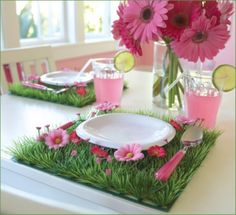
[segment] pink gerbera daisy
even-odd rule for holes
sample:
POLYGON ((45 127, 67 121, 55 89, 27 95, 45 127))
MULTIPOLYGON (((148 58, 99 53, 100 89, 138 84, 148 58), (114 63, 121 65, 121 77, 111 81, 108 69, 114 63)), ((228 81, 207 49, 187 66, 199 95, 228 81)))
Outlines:
POLYGON ((127 144, 115 151, 114 155, 116 159, 116 160, 121 161, 135 161, 143 158, 144 156, 143 152, 142 154, 141 151, 142 149, 140 145, 138 144, 127 144))
POLYGON ((164 0, 161 1, 157 0, 130 0, 128 1, 128 5, 124 10, 124 20, 126 24, 127 22, 127 29, 128 29, 135 40, 140 40, 141 43, 150 41, 151 40, 156 39, 158 36, 159 30, 157 29, 166 27, 166 25, 164 21, 168 19, 167 15, 166 15, 169 9, 171 9, 171 5, 168 4, 168 1, 164 0))
POLYGON ((64 147, 67 143, 68 145, 69 140, 69 136, 65 130, 61 129, 58 129, 54 130, 49 133, 45 139, 46 146, 47 144, 50 150, 51 148, 56 149, 57 149, 61 147, 64 147))
POLYGON ((117 40, 120 39, 120 46, 125 45, 133 54, 142 55, 142 50, 139 41, 134 39, 130 34, 129 30, 126 28, 126 24, 124 21, 124 11, 125 5, 121 3, 118 8, 117 15, 118 13, 119 19, 114 21, 112 26, 112 30, 113 38, 117 40))
POLYGON ((215 24, 218 25, 220 22, 221 13, 218 8, 218 2, 215 0, 209 0, 211 1, 207 1, 204 3, 205 15, 206 17, 210 19, 214 16, 215 16, 217 20, 215 24))
POLYGON ((220 21, 220 23, 225 24, 229 24, 230 26, 231 22, 229 19, 230 17, 233 13, 234 6, 232 2, 230 2, 227 0, 226 1, 220 2, 218 4, 218 8, 221 14, 220 21))
POLYGON ((176 0, 174 1, 169 1, 173 6, 174 4, 174 8, 168 12, 167 17, 168 15, 168 20, 166 20, 166 28, 161 29, 163 36, 167 36, 170 38, 175 39, 179 39, 179 38, 185 29, 191 26, 192 22, 197 19, 198 19, 201 14, 201 2, 199 1, 184 1, 176 0))
POLYGON ((172 41, 171 46, 178 57, 186 59, 190 61, 197 62, 199 58, 202 62, 206 59, 213 59, 214 55, 215 57, 221 48, 222 50, 225 46, 225 44, 229 38, 229 32, 226 25, 221 24, 219 25, 215 25, 216 21, 217 21, 214 15, 211 19, 207 19, 203 14, 200 18, 193 23, 191 28, 185 30, 181 36, 179 41, 172 41))

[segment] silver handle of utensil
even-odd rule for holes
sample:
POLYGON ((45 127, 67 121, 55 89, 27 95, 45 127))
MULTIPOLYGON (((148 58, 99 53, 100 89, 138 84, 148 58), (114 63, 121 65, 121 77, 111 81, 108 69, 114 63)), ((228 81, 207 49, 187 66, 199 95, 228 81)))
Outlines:
POLYGON ((183 150, 180 150, 166 163, 159 169, 155 176, 157 180, 162 181, 167 181, 183 158, 185 156, 186 150, 182 149, 183 150))

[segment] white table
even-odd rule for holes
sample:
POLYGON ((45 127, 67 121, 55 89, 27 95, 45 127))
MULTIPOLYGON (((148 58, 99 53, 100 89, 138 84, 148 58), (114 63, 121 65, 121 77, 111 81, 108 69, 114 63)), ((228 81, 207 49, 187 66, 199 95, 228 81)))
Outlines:
MULTIPOLYGON (((2 193, 1 204, 2 211, 12 213, 103 213, 158 213, 158 211, 153 209, 136 204, 87 187, 82 186, 48 174, 15 163, 11 161, 4 151, 8 147, 12 145, 13 141, 24 135, 29 136, 36 135, 36 126, 43 126, 49 123, 56 125, 64 123, 75 118, 78 112, 84 113, 88 112, 91 106, 80 108, 72 107, 9 95, 3 95, 1 98, 1 153, 2 157, 1 168, 1 189, 2 193)), ((234 213, 235 207, 235 100, 234 91, 224 95, 218 119, 217 127, 225 131, 218 140, 216 145, 212 149, 184 191, 173 206, 170 213, 234 213)), ((151 73, 145 72, 132 72, 126 75, 129 83, 129 89, 123 93, 122 108, 134 110, 147 109, 163 114, 165 111, 158 109, 152 102, 151 89, 152 77, 151 73)))

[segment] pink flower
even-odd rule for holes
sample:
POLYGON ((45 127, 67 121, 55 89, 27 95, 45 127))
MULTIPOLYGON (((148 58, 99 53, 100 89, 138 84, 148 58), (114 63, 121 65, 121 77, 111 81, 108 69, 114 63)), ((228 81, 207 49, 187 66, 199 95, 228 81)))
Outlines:
POLYGON ((88 85, 86 83, 82 82, 76 82, 73 84, 77 87, 86 87, 88 85))
POLYGON ((79 137, 78 138, 77 134, 75 130, 70 133, 70 137, 69 137, 71 142, 75 144, 79 144, 84 140, 79 137))
POLYGON ((127 144, 115 151, 114 155, 116 159, 116 160, 121 161, 133 161, 138 160, 144 158, 144 154, 142 153, 141 152, 142 149, 140 145, 138 144, 127 144))
POLYGON ((161 158, 166 156, 166 152, 164 148, 156 145, 155 146, 151 146, 147 151, 148 155, 154 157, 161 157, 161 158))
POLYGON ((108 163, 112 162, 112 157, 109 155, 107 158, 107 162, 110 162, 108 163))
POLYGON ((96 162, 97 164, 101 164, 102 160, 100 157, 96 157, 96 162))
POLYGON ((180 115, 176 117, 175 120, 177 123, 185 125, 186 124, 191 125, 195 123, 196 121, 197 120, 190 119, 187 117, 183 115, 180 115))
POLYGON ((98 157, 103 158, 107 158, 108 154, 108 152, 100 148, 101 147, 94 145, 96 146, 92 146, 91 151, 91 153, 98 157))
POLYGON ((203 14, 198 20, 192 23, 192 27, 190 29, 186 29, 181 36, 179 41, 174 41, 170 44, 176 54, 180 57, 186 59, 190 61, 197 62, 199 58, 202 62, 206 59, 213 59, 214 56, 216 56, 220 49, 223 49, 229 37, 229 32, 226 26, 222 24, 215 26, 216 20, 215 16, 208 20, 203 14))
POLYGON ((139 41, 134 39, 133 38, 130 34, 129 30, 126 28, 126 24, 124 21, 124 11, 125 5, 121 3, 118 8, 117 14, 119 15, 119 19, 114 21, 112 27, 112 32, 114 39, 119 40, 117 39, 121 39, 120 44, 120 46, 125 45, 133 54, 142 55, 142 50, 139 41))
POLYGON ((73 157, 77 156, 77 150, 72 150, 71 153, 72 158, 73 157))
POLYGON ((183 131, 183 129, 181 125, 176 121, 172 119, 171 118, 170 123, 177 131, 183 131))
POLYGON ((46 133, 44 133, 42 134, 37 137, 37 141, 44 142, 46 137, 49 135, 46 133))
POLYGON ((220 2, 218 2, 218 8, 221 14, 220 21, 220 23, 225 24, 231 24, 230 20, 229 19, 230 17, 233 13, 234 6, 232 2, 230 2, 227 0, 226 1, 220 2))
POLYGON ((85 96, 87 93, 86 88, 84 87, 80 87, 76 89, 77 94, 81 96, 85 96))
POLYGON ((167 26, 166 25, 164 21, 168 19, 167 15, 166 15, 170 6, 169 4, 168 6, 168 1, 162 0, 163 1, 149 0, 141 0, 137 1, 129 0, 128 3, 127 7, 124 8, 124 22, 125 22, 127 26, 125 27, 128 29, 135 40, 140 40, 141 43, 150 41, 158 38, 159 28, 163 28, 167 26))
POLYGON ((68 145, 69 140, 69 136, 65 130, 61 129, 58 129, 51 131, 45 139, 46 146, 47 144, 50 150, 51 148, 55 149, 59 149, 57 148, 64 147, 67 143, 68 145))
POLYGON ((106 168, 105 170, 105 174, 108 176, 111 175, 112 170, 110 168, 106 168))
POLYGON ((175 39, 179 39, 181 35, 186 28, 190 27, 193 21, 198 19, 201 14, 201 3, 202 2, 193 0, 187 1, 179 1, 173 0, 175 1, 169 1, 174 7, 173 9, 168 11, 167 16, 168 16, 168 20, 166 20, 166 28, 162 28, 161 31, 163 36, 175 39))
POLYGON ((110 111, 115 108, 118 107, 110 102, 105 101, 104 103, 99 104, 95 106, 96 109, 102 111, 110 111))
POLYGON ((206 1, 204 4, 204 8, 205 16, 209 19, 210 19, 214 16, 215 17, 217 21, 215 23, 216 25, 220 24, 220 21, 221 13, 218 8, 218 2, 215 0, 209 0, 211 1, 206 1))
POLYGON ((27 78, 28 81, 36 82, 40 80, 40 76, 39 76, 36 74, 30 74, 27 78))

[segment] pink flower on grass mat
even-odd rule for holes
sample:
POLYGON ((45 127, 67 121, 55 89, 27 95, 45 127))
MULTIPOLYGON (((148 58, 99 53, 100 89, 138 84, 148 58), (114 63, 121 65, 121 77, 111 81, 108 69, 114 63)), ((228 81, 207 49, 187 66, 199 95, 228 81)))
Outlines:
POLYGON ((69 140, 69 136, 65 130, 61 129, 58 129, 51 131, 45 139, 46 146, 47 144, 50 150, 51 148, 56 149, 63 147, 67 144, 68 144, 69 140))
POLYGON ((196 121, 197 120, 190 119, 187 117, 183 115, 180 115, 176 117, 175 120, 177 123, 184 125, 191 125, 195 123, 196 121))
POLYGON ((144 158, 144 154, 140 152, 143 150, 139 144, 127 144, 115 151, 114 155, 116 159, 116 160, 121 161, 135 161, 144 158))
POLYGON ((70 155, 72 156, 70 157, 74 157, 77 156, 77 150, 72 150, 70 155))
POLYGON ((166 156, 166 152, 164 148, 156 145, 155 146, 151 146, 147 151, 148 155, 154 157, 158 157, 156 158, 161 157, 159 158, 164 157, 166 156))
POLYGON ((78 138, 77 134, 75 130, 70 133, 70 137, 69 138, 72 143, 77 144, 79 144, 84 140, 79 137, 78 138))
POLYGON ((106 101, 102 103, 95 106, 96 109, 102 111, 110 111, 116 108, 117 106, 110 102, 106 101))

